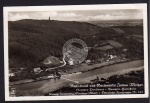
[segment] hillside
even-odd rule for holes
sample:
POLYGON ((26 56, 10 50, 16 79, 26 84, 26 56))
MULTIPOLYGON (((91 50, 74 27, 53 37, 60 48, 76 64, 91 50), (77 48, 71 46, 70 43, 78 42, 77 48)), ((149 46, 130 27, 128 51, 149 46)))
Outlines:
MULTIPOLYGON (((107 44, 112 46, 113 44, 122 45, 121 48, 125 47, 128 48, 138 48, 134 46, 135 44, 139 46, 139 44, 136 40, 135 38, 131 38, 132 40, 125 38, 129 35, 143 35, 142 30, 142 26, 118 26, 114 28, 112 27, 103 27, 88 23, 84 22, 68 21, 44 20, 34 20, 26 19, 24 20, 14 21, 10 21, 8 22, 9 30, 9 67, 11 68, 15 68, 24 67, 33 69, 33 67, 41 66, 43 62, 47 57, 51 55, 60 58, 62 58, 62 48, 65 42, 70 39, 73 38, 77 38, 81 39, 86 43, 88 47, 93 47, 95 48, 91 49, 88 55, 88 58, 93 59, 101 57, 103 52, 97 50, 98 47, 94 45, 99 45, 105 41, 112 41, 107 43, 107 44), (135 32, 140 29, 140 32, 135 32), (111 40, 116 40, 120 42, 113 41, 111 40), (134 28, 134 32, 132 32, 133 27, 134 28)), ((138 55, 142 55, 140 54, 144 52, 143 51, 137 50, 136 51, 140 51, 139 52, 138 55)), ((108 47, 102 47, 100 48, 104 48, 108 49, 108 47)), ((131 52, 135 52, 134 50, 130 50, 131 52)), ((144 45, 141 42, 140 45, 144 45)), ((117 50, 112 50, 115 51, 117 50)))
POLYGON ((101 34, 115 34, 114 30, 110 29, 108 30, 98 26, 96 26, 92 24, 83 22, 68 21, 64 21, 44 20, 21 20, 19 21, 9 21, 9 60, 10 68, 17 67, 37 67, 44 59, 50 55, 52 55, 57 57, 61 57, 62 55, 62 48, 64 43, 68 40, 72 38, 80 38, 86 42, 88 46, 92 46, 91 40, 92 41, 91 37, 96 34, 100 33, 101 34))

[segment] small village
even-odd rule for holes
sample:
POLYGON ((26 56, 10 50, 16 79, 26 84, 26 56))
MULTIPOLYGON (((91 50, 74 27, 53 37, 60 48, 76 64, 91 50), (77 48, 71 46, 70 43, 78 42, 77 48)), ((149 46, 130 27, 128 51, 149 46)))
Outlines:
MULTIPOLYGON (((74 63, 73 59, 71 59, 71 60, 67 62, 66 67, 65 66, 61 68, 53 67, 49 68, 45 68, 39 67, 33 68, 33 70, 31 71, 27 71, 27 68, 20 67, 22 68, 16 72, 12 72, 11 70, 13 69, 10 69, 9 73, 9 77, 11 82, 9 82, 13 85, 16 84, 20 84, 25 83, 37 81, 47 79, 59 79, 62 75, 66 75, 76 73, 83 72, 83 73, 90 70, 91 69, 83 70, 85 71, 80 71, 80 69, 74 72, 72 72, 68 69, 67 68, 71 67, 71 68, 77 65, 77 64, 74 63), (24 78, 26 79, 23 79, 24 78)), ((117 55, 108 53, 104 53, 104 57, 103 58, 99 58, 94 60, 86 59, 82 64, 86 65, 87 66, 91 66, 97 64, 103 64, 100 66, 104 66, 113 64, 121 62, 129 61, 130 60, 124 57, 126 57, 125 54, 117 55)), ((54 59, 55 60, 58 61, 62 66, 63 62, 64 61, 59 60, 59 58, 52 56, 49 59, 49 57, 42 63, 45 65, 50 65, 54 59)), ((126 52, 127 52, 127 49, 124 49, 121 51, 126 52)))

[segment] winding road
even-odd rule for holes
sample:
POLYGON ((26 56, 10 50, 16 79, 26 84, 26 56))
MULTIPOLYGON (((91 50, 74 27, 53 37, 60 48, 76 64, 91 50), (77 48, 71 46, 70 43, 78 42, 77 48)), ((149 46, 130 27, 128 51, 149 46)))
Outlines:
POLYGON ((66 65, 65 56, 64 54, 63 58, 63 62, 64 64, 60 66, 55 67, 46 69, 46 71, 58 68, 63 67, 66 65))

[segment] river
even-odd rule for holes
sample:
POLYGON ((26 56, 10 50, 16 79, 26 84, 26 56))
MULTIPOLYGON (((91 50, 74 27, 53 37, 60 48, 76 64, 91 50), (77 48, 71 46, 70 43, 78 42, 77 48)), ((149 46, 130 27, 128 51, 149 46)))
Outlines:
POLYGON ((39 81, 25 84, 17 85, 13 86, 17 89, 15 90, 23 90, 38 89, 43 91, 41 92, 47 93, 52 90, 58 90, 56 89, 60 88, 64 86, 68 86, 67 85, 74 82, 71 81, 81 81, 88 77, 101 74, 109 73, 118 71, 127 69, 132 68, 134 68, 139 67, 144 65, 144 61, 142 60, 137 60, 133 61, 127 62, 111 65, 107 66, 96 69, 83 73, 79 74, 69 75, 63 76, 63 78, 55 80, 53 79, 39 81))

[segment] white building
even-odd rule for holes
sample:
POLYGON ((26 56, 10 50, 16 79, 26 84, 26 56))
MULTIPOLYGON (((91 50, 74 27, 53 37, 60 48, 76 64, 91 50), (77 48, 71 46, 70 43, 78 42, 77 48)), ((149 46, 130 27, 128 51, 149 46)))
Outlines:
POLYGON ((15 73, 9 73, 9 77, 11 77, 15 76, 15 73))
POLYGON ((68 60, 69 65, 74 65, 74 61, 71 57, 69 61, 68 60))
POLYGON ((38 74, 44 70, 41 70, 41 68, 35 68, 33 69, 35 74, 38 74))

